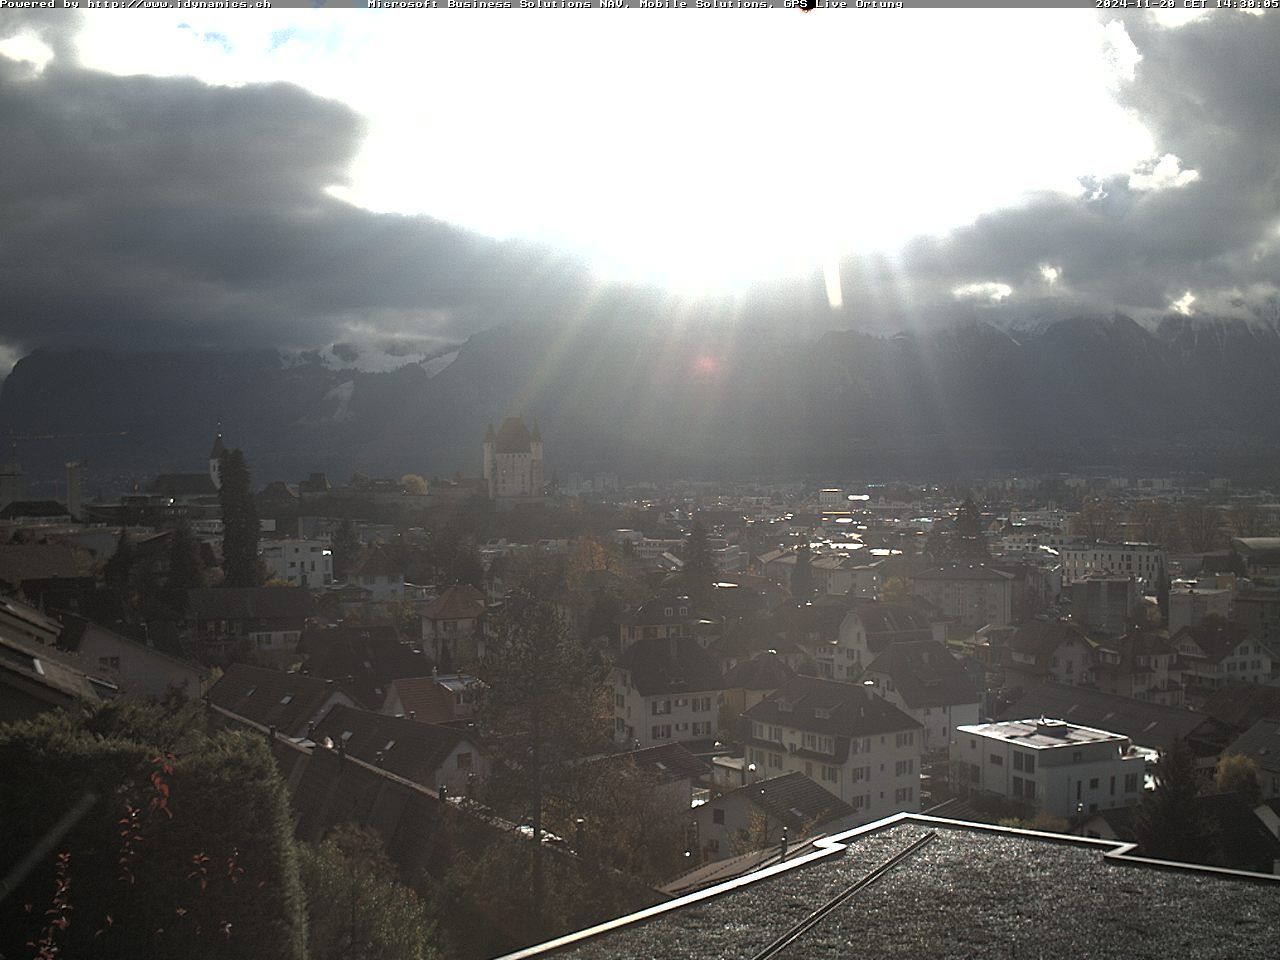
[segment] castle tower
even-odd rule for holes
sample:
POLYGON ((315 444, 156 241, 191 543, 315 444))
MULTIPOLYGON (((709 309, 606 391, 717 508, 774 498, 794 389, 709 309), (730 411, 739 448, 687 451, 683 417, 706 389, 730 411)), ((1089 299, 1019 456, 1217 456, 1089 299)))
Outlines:
POLYGON ((496 437, 492 422, 490 422, 484 439, 483 466, 483 478, 486 482, 488 487, 488 497, 494 498, 496 490, 495 486, 496 480, 494 465, 494 449, 496 437))
POLYGON ((543 444, 538 424, 534 420, 530 438, 531 461, 530 480, 530 495, 535 496, 541 494, 544 485, 543 466, 543 444))
POLYGON ((225 451, 220 427, 214 441, 209 457, 209 476, 216 490, 221 490, 221 456, 225 451))

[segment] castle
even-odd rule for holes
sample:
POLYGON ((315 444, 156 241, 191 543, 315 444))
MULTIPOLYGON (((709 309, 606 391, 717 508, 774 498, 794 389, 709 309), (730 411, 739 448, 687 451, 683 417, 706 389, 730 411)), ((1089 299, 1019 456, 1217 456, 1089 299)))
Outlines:
POLYGON ((496 433, 491 423, 485 435, 484 446, 483 476, 487 485, 489 498, 496 500, 506 500, 541 497, 544 483, 542 440, 536 422, 530 432, 522 418, 510 417, 504 419, 496 433))

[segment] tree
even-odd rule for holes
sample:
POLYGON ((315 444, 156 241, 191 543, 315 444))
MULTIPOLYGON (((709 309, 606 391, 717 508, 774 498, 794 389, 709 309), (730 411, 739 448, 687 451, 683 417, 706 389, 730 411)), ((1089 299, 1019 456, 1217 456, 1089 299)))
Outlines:
POLYGON ((971 497, 967 497, 958 509, 954 522, 954 530, 956 541, 954 553, 958 558, 983 560, 989 558, 989 549, 984 532, 981 514, 977 506, 971 497))
POLYGON ((335 582, 345 582, 356 561, 361 546, 360 539, 352 521, 348 518, 344 518, 332 538, 332 559, 335 582))
POLYGON ((1218 792, 1227 792, 1239 794, 1252 808, 1263 799, 1257 764, 1250 758, 1242 755, 1223 755, 1216 766, 1214 785, 1218 792))
POLYGON ((204 587, 204 565, 200 553, 199 544, 186 523, 174 528, 171 535, 168 578, 166 588, 169 595, 169 601, 180 609, 185 609, 187 591, 204 587))
POLYGON ((224 532, 223 541, 223 553, 224 585, 230 587, 258 587, 262 580, 262 572, 258 557, 259 520, 251 489, 250 473, 242 451, 238 449, 225 451, 221 455, 221 485, 219 493, 224 532))
POLYGON ((798 599, 807 599, 812 597, 815 589, 811 550, 807 542, 797 550, 796 561, 790 584, 792 596, 798 599))
POLYGON ((1223 545, 1225 540, 1222 528, 1222 515, 1218 508, 1206 503, 1186 502, 1179 511, 1179 520, 1182 533, 1182 546, 1194 553, 1210 552, 1223 545))
MULTIPOLYGON (((499 810, 530 825, 535 839, 543 836, 544 807, 548 791, 569 778, 574 761, 591 752, 608 736, 604 687, 590 669, 584 647, 570 636, 551 604, 518 596, 508 599, 508 610, 495 621, 495 632, 478 671, 487 685, 481 696, 477 711, 478 727, 492 763, 486 788, 489 799, 499 810)), ((529 908, 537 922, 544 918, 544 888, 543 843, 530 843, 529 908)))
POLYGON ((700 519, 695 519, 691 527, 684 549, 684 564, 682 574, 685 588, 691 598, 705 601, 711 597, 716 575, 716 568, 707 541, 707 532, 700 519))
POLYGON ((1169 502, 1158 500, 1146 500, 1135 503, 1130 509, 1130 520, 1135 538, 1142 542, 1161 544, 1167 546, 1175 545, 1181 537, 1176 516, 1169 502))
POLYGON ((319 845, 300 845, 300 872, 307 905, 310 960, 434 960, 439 954, 428 944, 436 924, 412 890, 396 881, 396 872, 375 832, 355 828, 341 828, 319 845))
POLYGON ((198 726, 199 711, 133 703, 47 713, 33 721, 0 728, 0 768, 19 789, 0 790, 0 818, 7 830, 0 871, 6 874, 73 809, 80 815, 53 849, 0 907, 0 955, 30 955, 25 943, 39 942, 46 955, 142 957, 184 960, 196 955, 248 959, 267 956, 301 960, 306 956, 306 926, 287 793, 263 737, 225 732, 209 737, 198 726), (57 924, 46 926, 51 893, 57 924))
POLYGON ((1240 501, 1231 505, 1227 512, 1228 525, 1233 537, 1254 537, 1269 536, 1271 529, 1271 525, 1266 514, 1262 511, 1256 503, 1248 501, 1240 501))
POLYGON ((407 474, 401 477, 401 485, 405 494, 416 496, 426 496, 428 493, 428 486, 427 482, 421 475, 413 474, 407 474))
POLYGON ((1142 854, 1153 858, 1202 863, 1208 862, 1213 847, 1209 826, 1202 817, 1198 801, 1201 785, 1192 753, 1184 740, 1179 739, 1172 742, 1167 749, 1161 752, 1155 768, 1155 789, 1143 797, 1136 816, 1135 828, 1142 854))
POLYGON ((1114 541, 1120 537, 1120 512, 1118 507, 1112 500, 1094 497, 1084 501, 1078 514, 1073 518, 1072 525, 1073 532, 1091 541, 1114 541))

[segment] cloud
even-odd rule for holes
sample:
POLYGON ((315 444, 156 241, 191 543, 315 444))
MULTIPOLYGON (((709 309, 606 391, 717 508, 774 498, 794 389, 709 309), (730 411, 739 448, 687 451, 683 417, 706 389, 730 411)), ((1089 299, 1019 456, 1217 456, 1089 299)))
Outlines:
MULTIPOLYGON (((499 321, 553 317, 584 297, 592 280, 579 263, 536 245, 493 241, 429 218, 370 213, 327 193, 343 185, 364 131, 362 120, 350 108, 282 83, 216 88, 191 79, 115 76, 78 68, 56 54, 38 73, 31 64, 0 56, 0 114, 6 133, 0 144, 0 347, 21 352, 42 345, 112 344, 123 348, 317 346, 365 333, 429 339, 458 338, 499 321)), ((62 40, 46 33, 37 38, 56 52, 62 40)))

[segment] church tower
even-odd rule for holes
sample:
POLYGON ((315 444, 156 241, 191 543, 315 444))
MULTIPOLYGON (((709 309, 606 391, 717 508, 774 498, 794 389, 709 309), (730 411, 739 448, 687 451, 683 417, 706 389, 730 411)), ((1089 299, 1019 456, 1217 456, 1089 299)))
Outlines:
POLYGON ((209 475, 215 489, 220 490, 221 486, 221 456, 225 451, 221 431, 219 426, 209 457, 209 475))

